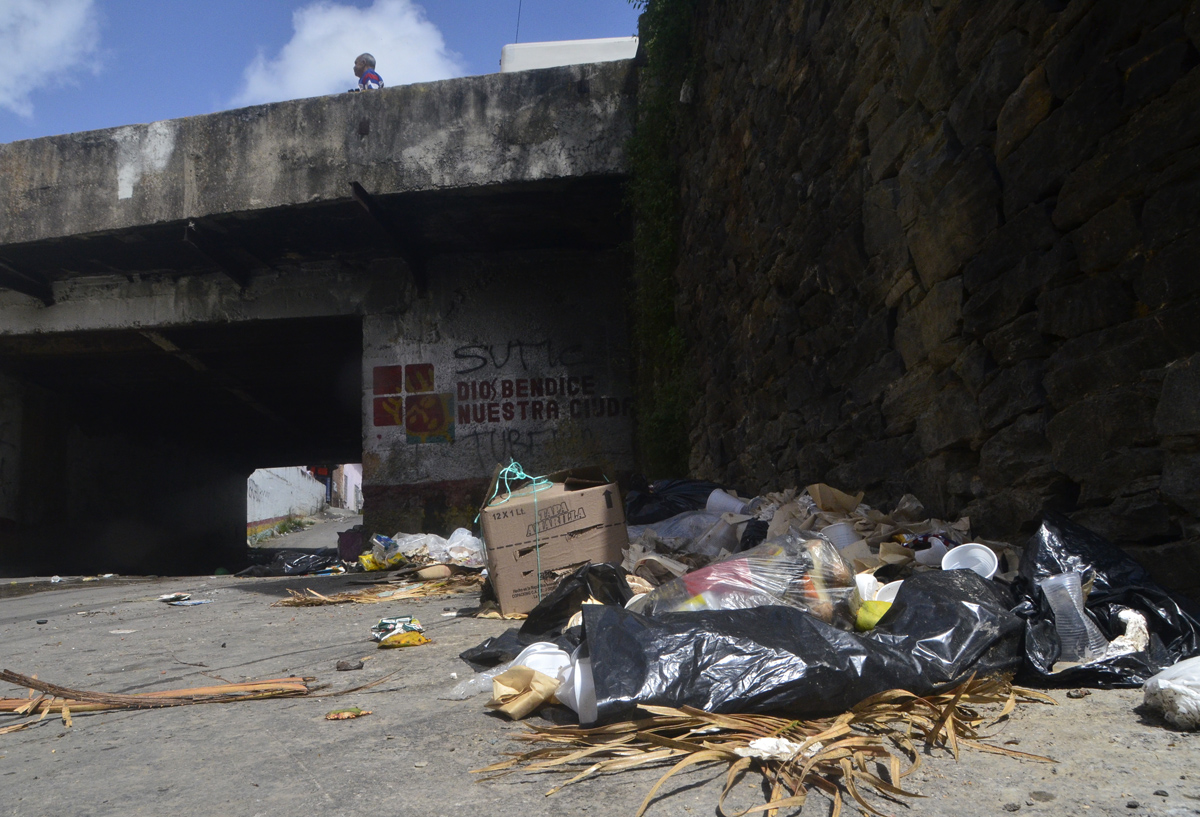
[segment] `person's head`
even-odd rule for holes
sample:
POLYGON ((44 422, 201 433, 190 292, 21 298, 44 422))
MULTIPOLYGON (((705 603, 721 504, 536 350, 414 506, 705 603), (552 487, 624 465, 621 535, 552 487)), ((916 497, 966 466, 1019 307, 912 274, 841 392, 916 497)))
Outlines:
POLYGON ((363 53, 356 58, 354 65, 354 75, 360 79, 364 72, 369 69, 373 70, 376 66, 376 59, 369 53, 363 53))

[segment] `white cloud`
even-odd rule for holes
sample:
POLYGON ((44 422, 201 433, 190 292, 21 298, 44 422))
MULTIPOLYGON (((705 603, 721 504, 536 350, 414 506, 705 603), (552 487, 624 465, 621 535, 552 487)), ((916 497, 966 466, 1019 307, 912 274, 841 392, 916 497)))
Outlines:
POLYGON ((459 76, 463 70, 456 54, 447 51, 440 31, 427 19, 423 8, 409 0, 375 0, 368 9, 322 1, 300 7, 293 15, 294 37, 272 58, 261 52, 245 69, 242 87, 231 103, 238 106, 321 95, 349 90, 358 83, 352 71, 355 58, 362 52, 371 53, 377 59, 377 68, 387 87, 459 76))
POLYGON ((93 0, 0 0, 0 109, 6 109, 24 117, 31 117, 37 96, 54 87, 69 83, 82 71, 95 73, 98 69, 99 22, 93 0))

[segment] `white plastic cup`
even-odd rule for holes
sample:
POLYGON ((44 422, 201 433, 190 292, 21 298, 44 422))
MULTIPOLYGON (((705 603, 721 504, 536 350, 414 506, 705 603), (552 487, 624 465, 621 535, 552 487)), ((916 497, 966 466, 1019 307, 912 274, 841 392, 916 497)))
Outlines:
POLYGON ((940 562, 942 570, 969 569, 986 579, 991 579, 995 574, 999 565, 998 558, 994 551, 985 545, 974 543, 964 543, 947 551, 940 562))
POLYGON ((839 550, 863 538, 855 530, 853 523, 847 522, 838 522, 826 526, 819 531, 833 543, 835 547, 839 550))
POLYGON ((710 494, 706 503, 706 511, 712 513, 725 513, 746 514, 747 505, 740 499, 731 495, 722 489, 714 489, 710 494))
POLYGON ((879 601, 894 602, 900 588, 904 580, 898 580, 883 585, 878 591, 875 596, 875 600, 879 601))

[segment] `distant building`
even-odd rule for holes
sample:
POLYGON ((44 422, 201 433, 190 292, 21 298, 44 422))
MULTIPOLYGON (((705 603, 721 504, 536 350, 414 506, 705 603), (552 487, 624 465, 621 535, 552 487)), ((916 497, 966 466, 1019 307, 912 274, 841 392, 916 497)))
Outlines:
POLYGON ((627 37, 510 44, 503 47, 501 55, 501 72, 512 72, 569 65, 605 62, 632 59, 637 53, 638 37, 627 37))

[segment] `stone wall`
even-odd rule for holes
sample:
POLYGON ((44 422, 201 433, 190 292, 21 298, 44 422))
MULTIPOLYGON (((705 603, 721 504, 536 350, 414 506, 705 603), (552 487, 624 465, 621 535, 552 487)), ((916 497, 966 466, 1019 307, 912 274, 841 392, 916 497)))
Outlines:
POLYGON ((884 506, 910 490, 937 516, 969 514, 977 534, 1023 542, 1044 508, 1060 509, 1126 547, 1177 589, 1200 589, 1200 338, 1198 254, 1200 199, 1200 7, 1188 2, 1101 0, 697 0, 693 75, 681 92, 680 162, 683 218, 677 311, 701 384, 691 423, 693 475, 723 480, 751 492, 825 480, 884 506))

